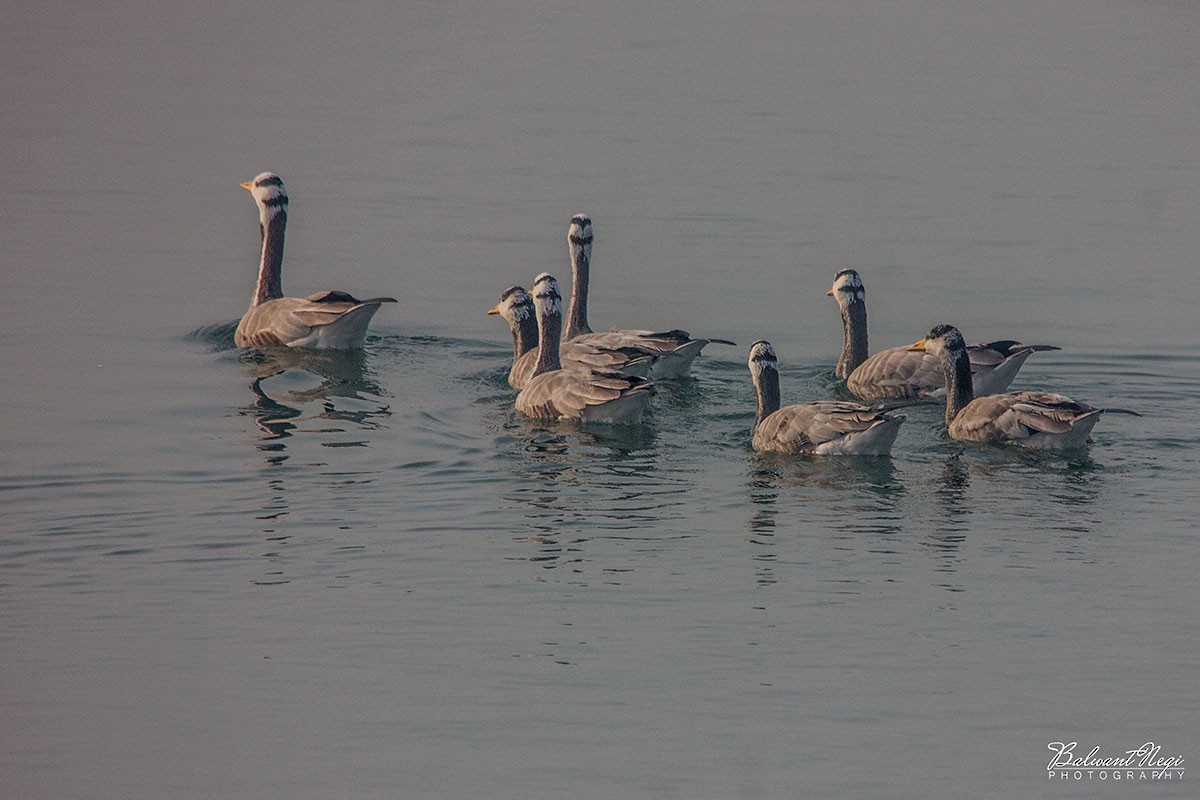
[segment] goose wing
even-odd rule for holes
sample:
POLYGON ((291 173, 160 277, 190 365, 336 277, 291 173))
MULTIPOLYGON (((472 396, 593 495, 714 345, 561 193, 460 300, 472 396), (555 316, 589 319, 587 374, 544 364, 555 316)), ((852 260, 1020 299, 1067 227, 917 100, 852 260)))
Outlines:
POLYGON ((672 353, 692 341, 691 337, 684 331, 671 331, 662 333, 634 330, 612 330, 601 332, 586 333, 575 337, 569 341, 607 349, 627 349, 650 355, 659 356, 672 353))
POLYGON ((731 341, 720 339, 694 338, 684 330, 656 331, 627 329, 582 334, 573 338, 570 342, 581 342, 608 349, 617 349, 637 352, 655 358, 649 374, 656 379, 674 379, 688 374, 692 362, 708 344, 714 342, 733 345, 731 341))
POLYGON ((695 348, 697 352, 709 343, 735 345, 732 341, 715 338, 694 338, 687 331, 676 329, 658 332, 645 330, 622 329, 581 334, 571 340, 613 349, 628 348, 655 355, 671 354, 681 350, 695 348))
MULTIPOLYGON (((852 372, 847 381, 847 388, 856 396, 869 402, 890 399, 912 399, 939 400, 945 396, 944 376, 939 358, 924 352, 911 350, 906 347, 897 347, 883 350, 871 356, 852 372)), ((1050 345, 1024 345, 1010 339, 969 346, 968 351, 976 395, 990 394, 1006 389, 1027 357, 1033 352, 1061 349, 1050 345)))
POLYGON ((968 354, 972 375, 972 381, 975 395, 980 396, 1003 392, 1007 390, 1028 357, 1035 352, 1062 349, 1051 345, 1027 345, 1011 340, 1002 340, 968 346, 968 354))
POLYGON ((855 369, 847 379, 847 387, 851 393, 864 400, 871 402, 887 399, 931 399, 945 394, 944 378, 940 362, 935 356, 901 347, 895 347, 880 351, 870 357, 855 369))
POLYGON ((238 346, 268 347, 285 346, 297 347, 318 346, 334 348, 360 347, 367 325, 382 302, 396 302, 390 298, 379 298, 360 302, 341 292, 327 292, 305 298, 284 297, 261 303, 250 309, 239 324, 235 337, 238 346))
POLYGON ((1012 393, 1006 396, 1012 398, 1009 413, 1025 428, 1044 433, 1056 434, 1069 432, 1080 418, 1096 412, 1096 408, 1057 393, 1029 391, 1012 393))
POLYGON ((1080 420, 1094 414, 1099 410, 1060 394, 1048 392, 1014 392, 977 398, 960 411, 952 423, 954 436, 967 441, 1020 443, 1039 434, 1058 436, 1068 435, 1080 420))
POLYGON ((980 368, 994 368, 1013 356, 1021 352, 1032 352, 1062 350, 1058 346, 1040 344, 1034 345, 1026 345, 1014 340, 997 340, 968 346, 968 352, 973 372, 978 372, 980 368))
POLYGON ((879 425, 895 423, 900 417, 893 417, 879 409, 854 403, 834 401, 820 401, 811 403, 784 406, 763 419, 754 432, 753 443, 756 449, 792 453, 814 453, 826 445, 866 432, 879 425))
POLYGON ((631 392, 649 388, 653 385, 643 379, 614 372, 607 372, 578 368, 567 368, 544 373, 531 378, 518 395, 516 401, 517 410, 530 417, 541 419, 580 419, 585 409, 614 401, 631 392))
MULTIPOLYGON (((615 349, 596 346, 585 342, 571 341, 562 344, 560 348, 560 358, 564 368, 582 368, 607 372, 617 372, 627 376, 648 377, 658 357, 647 354, 636 348, 621 348, 615 349)), ((538 351, 534 349, 526 352, 515 361, 509 372, 509 383, 512 388, 519 390, 525 387, 531 378, 536 367, 538 351)))
POLYGON ((603 372, 618 372, 624 375, 647 376, 657 356, 647 352, 644 348, 620 346, 616 347, 607 347, 581 341, 567 341, 560 346, 560 355, 565 367, 580 366, 603 372))
POLYGON ((379 297, 360 300, 346 292, 338 290, 330 290, 310 295, 305 299, 313 303, 343 304, 356 305, 379 304, 387 302, 398 302, 394 297, 379 297))

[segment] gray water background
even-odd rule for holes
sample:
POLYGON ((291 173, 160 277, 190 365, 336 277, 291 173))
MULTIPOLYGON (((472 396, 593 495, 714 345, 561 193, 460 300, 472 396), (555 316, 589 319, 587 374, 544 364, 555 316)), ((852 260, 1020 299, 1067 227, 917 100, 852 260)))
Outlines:
POLYGON ((12 6, 0 34, 0 242, 6 318, 0 351, 6 375, 0 434, 0 793, 4 798, 447 797, 1196 797, 1195 781, 1047 780, 1048 742, 1073 741, 1114 755, 1152 740, 1190 767, 1200 755, 1197 727, 1197 498, 1200 6, 1189 3, 440 3, 377 4, 12 6), (944 439, 937 408, 913 410, 890 459, 776 460, 748 450, 753 398, 743 359, 751 341, 767 337, 781 354, 786 401, 830 397, 841 328, 827 290, 839 266, 857 267, 867 283, 873 349, 916 340, 935 322, 957 323, 971 340, 1012 337, 1064 347, 1029 360, 1017 384, 1143 411, 1144 417, 1104 417, 1088 455, 1044 456, 962 447, 944 439), (505 384, 508 332, 485 312, 503 288, 548 269, 569 284, 565 237, 569 216, 584 211, 596 222, 591 318, 594 326, 679 327, 739 342, 709 348, 690 381, 664 387, 646 426, 630 431, 581 430, 520 420, 505 384), (259 239, 254 205, 237 184, 268 168, 284 176, 292 199, 284 289, 394 295, 361 355, 238 354, 230 334, 251 293, 259 239))

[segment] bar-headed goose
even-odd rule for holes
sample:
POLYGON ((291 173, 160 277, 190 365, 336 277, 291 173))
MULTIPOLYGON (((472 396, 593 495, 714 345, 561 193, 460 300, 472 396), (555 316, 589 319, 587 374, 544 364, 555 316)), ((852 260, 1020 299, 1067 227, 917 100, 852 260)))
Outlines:
POLYGON ((1060 394, 1050 392, 1024 391, 974 397, 967 347, 959 330, 951 325, 937 325, 926 337, 910 346, 911 351, 930 354, 939 360, 946 392, 945 419, 949 435, 959 441, 1004 445, 1012 444, 1034 449, 1062 449, 1082 447, 1089 441, 1089 435, 1103 412, 1139 415, 1135 412, 1114 408, 1095 408, 1060 394))
POLYGON ((533 375, 516 397, 516 409, 523 414, 536 419, 575 420, 598 423, 629 424, 640 422, 653 393, 653 383, 645 378, 582 366, 562 368, 559 352, 562 320, 561 296, 556 279, 544 272, 536 278, 532 291, 539 328, 538 356, 533 375))
MULTIPOLYGON (((854 269, 843 269, 835 275, 833 286, 827 293, 839 303, 843 326, 843 345, 835 371, 836 378, 846 381, 847 390, 861 399, 871 402, 888 399, 917 399, 940 401, 945 392, 940 363, 933 357, 902 346, 889 348, 868 357, 868 334, 864 284, 854 269)), ((968 346, 974 393, 979 396, 1005 391, 1032 352, 1061 349, 1050 345, 1027 345, 1011 340, 1000 340, 968 346)))
MULTIPOLYGON (((532 376, 537 363, 538 353, 538 326, 533 299, 521 286, 512 286, 501 293, 499 302, 486 313, 501 316, 509 325, 513 340, 513 360, 508 377, 509 386, 521 390, 532 376)), ((582 342, 562 342, 560 346, 560 358, 565 367, 586 367, 642 377, 648 377, 656 357, 633 348, 610 349, 582 342)))
POLYGON ((651 377, 657 379, 673 379, 689 374, 692 363, 707 344, 714 342, 733 345, 730 341, 712 338, 692 338, 688 332, 676 329, 658 332, 646 330, 617 330, 593 332, 588 323, 587 313, 591 255, 594 235, 592 223, 588 215, 578 214, 571 218, 568 238, 572 269, 572 294, 564 337, 564 341, 580 341, 608 348, 634 347, 648 352, 658 357, 651 369, 651 377))
POLYGON ((882 409, 844 401, 821 401, 780 407, 779 366, 772 344, 759 340, 751 346, 748 363, 756 393, 757 405, 752 441, 755 450, 794 454, 847 455, 889 455, 905 417, 882 409))
POLYGON ((281 286, 281 274, 288 206, 288 197, 281 179, 271 172, 263 172, 251 181, 240 183, 241 187, 250 192, 259 208, 262 251, 257 283, 249 309, 240 321, 234 334, 237 347, 275 347, 280 346, 323 349, 352 349, 362 347, 369 322, 383 302, 397 302, 391 297, 379 297, 361 301, 342 291, 321 292, 305 298, 284 297, 281 286))

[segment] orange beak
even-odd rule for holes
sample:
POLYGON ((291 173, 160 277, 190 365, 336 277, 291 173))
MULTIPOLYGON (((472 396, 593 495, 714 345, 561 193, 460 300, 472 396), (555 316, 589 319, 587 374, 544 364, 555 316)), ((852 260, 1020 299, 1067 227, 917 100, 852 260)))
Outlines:
POLYGON ((926 352, 926 339, 924 338, 904 348, 909 351, 917 351, 926 352))

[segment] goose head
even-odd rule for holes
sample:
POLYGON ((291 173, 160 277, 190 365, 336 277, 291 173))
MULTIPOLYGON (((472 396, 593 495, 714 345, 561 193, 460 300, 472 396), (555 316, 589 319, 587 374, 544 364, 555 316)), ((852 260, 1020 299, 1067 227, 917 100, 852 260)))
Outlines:
POLYGON ((518 329, 523 321, 533 316, 535 312, 533 299, 527 291, 521 286, 513 286, 504 290, 501 294, 497 304, 487 311, 487 315, 499 315, 508 322, 511 328, 518 329))
POLYGON ((854 269, 843 269, 836 273, 832 287, 826 294, 835 298, 841 308, 845 309, 852 305, 865 303, 865 288, 859 275, 854 269))
POLYGON ((936 326, 922 339, 909 346, 907 350, 926 352, 944 361, 955 362, 959 354, 967 356, 967 347, 960 331, 955 326, 943 324, 936 326))
POLYGON ((558 281, 548 273, 541 273, 535 279, 531 292, 536 310, 541 315, 545 316, 562 315, 562 299, 558 281))
POLYGON ((955 326, 942 324, 933 327, 925 337, 907 348, 909 350, 925 352, 939 359, 944 373, 946 392, 946 424, 949 425, 954 419, 974 398, 974 394, 968 350, 961 332, 955 326))
POLYGON ((571 219, 568 235, 568 239, 573 256, 578 251, 590 255, 593 238, 592 220, 586 214, 576 214, 571 219))
POLYGON ((268 171, 260 174, 250 181, 242 182, 240 186, 250 192, 260 210, 260 219, 264 227, 274 217, 281 212, 286 215, 289 200, 282 179, 274 173, 268 171))
POLYGON ((516 369, 517 361, 526 353, 537 348, 540 340, 533 299, 522 286, 512 286, 502 292, 498 303, 487 311, 488 315, 499 315, 508 323, 513 340, 514 356, 514 369, 516 369))
POLYGON ((778 372, 778 360, 773 346, 765 340, 758 340, 752 344, 749 353, 748 366, 753 376, 760 377, 767 371, 778 372))

